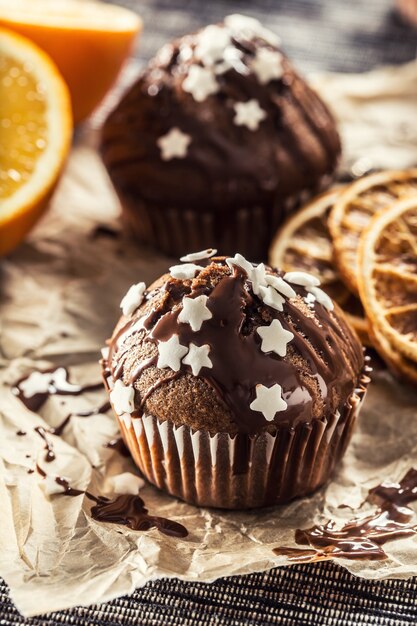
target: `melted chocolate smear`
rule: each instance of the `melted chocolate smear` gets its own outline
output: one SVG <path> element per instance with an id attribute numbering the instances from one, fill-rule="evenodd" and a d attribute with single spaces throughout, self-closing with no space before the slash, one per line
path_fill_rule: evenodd
<path id="1" fill-rule="evenodd" d="M 81 417 L 85 418 L 102 413 L 106 413 L 111 407 L 111 404 L 108 402 L 104 402 L 101 406 L 85 411 L 81 411 L 74 413 L 70 413 L 58 426 L 50 428 L 49 432 L 57 436 L 61 436 L 63 432 L 73 416 Z"/>
<path id="2" fill-rule="evenodd" d="M 44 446 L 45 454 L 45 461 L 49 463 L 55 460 L 56 458 L 53 445 L 51 441 L 47 437 L 47 431 L 42 426 L 34 427 L 35 432 L 42 438 L 45 444 Z"/>
<path id="3" fill-rule="evenodd" d="M 109 226 L 105 225 L 97 225 L 91 234 L 91 239 L 95 240 L 102 237 L 113 239 L 118 239 L 120 235 L 120 231 L 117 230 Z"/>
<path id="4" fill-rule="evenodd" d="M 117 438 L 112 440 L 105 444 L 104 445 L 105 448 L 109 448 L 114 450 L 118 452 L 121 456 L 125 457 L 129 457 L 130 453 L 127 447 L 122 438 Z"/>
<path id="5" fill-rule="evenodd" d="M 77 385 L 72 383 L 69 379 L 69 373 L 67 369 L 63 367 L 39 372 L 41 374 L 49 374 L 51 377 L 47 391 L 36 392 L 30 396 L 26 396 L 21 384 L 29 379 L 32 373 L 18 381 L 12 391 L 28 409 L 34 412 L 38 411 L 51 395 L 79 395 L 87 391 L 95 391 L 102 388 L 102 383 L 98 383 L 90 385 Z"/>
<path id="6" fill-rule="evenodd" d="M 149 515 L 142 499 L 136 495 L 119 495 L 113 500 L 106 502 L 100 502 L 96 505 L 92 507 L 91 512 L 93 518 L 98 521 L 124 525 L 133 530 L 140 531 L 145 531 L 155 527 L 162 533 L 169 536 L 180 538 L 184 538 L 188 535 L 188 531 L 183 525 L 168 519 L 161 517 Z"/>
<path id="7" fill-rule="evenodd" d="M 184 538 L 189 535 L 187 529 L 182 525 L 174 521 L 162 517 L 149 515 L 144 502 L 138 495 L 125 494 L 117 496 L 112 500 L 103 496 L 95 496 L 88 491 L 76 489 L 70 486 L 69 482 L 64 478 L 57 476 L 54 481 L 64 489 L 62 495 L 72 497 L 83 495 L 95 503 L 91 510 L 92 517 L 97 521 L 124 525 L 135 531 L 146 531 L 152 528 L 156 528 L 162 533 L 169 536 L 180 538 Z M 36 465 L 36 470 L 42 477 L 46 477 L 46 472 L 38 465 Z M 30 474 L 34 470 L 29 470 Z"/>
<path id="8" fill-rule="evenodd" d="M 302 549 L 281 547 L 273 550 L 275 554 L 287 556 L 288 560 L 298 562 L 312 562 L 337 558 L 383 560 L 388 557 L 382 546 L 387 542 L 417 534 L 417 524 L 411 523 L 416 513 L 406 505 L 417 500 L 417 469 L 411 468 L 399 483 L 383 483 L 370 490 L 366 502 L 377 503 L 378 507 L 374 513 L 362 519 L 355 518 L 347 523 L 339 530 L 335 530 L 335 523 L 332 521 L 303 530 L 299 529 L 295 531 L 295 540 L 298 544 L 311 547 L 309 549 Z"/>

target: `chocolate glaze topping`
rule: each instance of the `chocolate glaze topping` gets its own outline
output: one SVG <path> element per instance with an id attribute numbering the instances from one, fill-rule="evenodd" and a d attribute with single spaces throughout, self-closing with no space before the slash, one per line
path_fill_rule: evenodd
<path id="1" fill-rule="evenodd" d="M 279 382 L 287 408 L 276 413 L 272 423 L 295 425 L 301 421 L 308 422 L 315 417 L 331 414 L 346 402 L 356 387 L 364 364 L 363 352 L 359 342 L 337 310 L 330 311 L 317 302 L 310 309 L 303 300 L 307 293 L 304 287 L 290 284 L 297 294 L 295 298 L 285 298 L 282 313 L 268 306 L 253 292 L 253 285 L 246 272 L 238 266 L 230 270 L 222 257 L 211 260 L 195 279 L 180 281 L 168 276 L 149 289 L 145 302 L 129 320 L 123 317 L 110 343 L 109 361 L 104 372 L 105 379 L 110 375 L 113 380 L 122 379 L 125 385 L 132 385 L 136 388 L 134 418 L 149 410 L 149 401 L 155 392 L 164 386 L 173 385 L 182 377 L 191 375 L 191 368 L 183 363 L 177 373 L 166 367 L 158 371 L 162 374 L 150 385 L 141 385 L 141 380 L 148 370 L 156 368 L 158 353 L 132 363 L 129 357 L 138 346 L 143 348 L 148 344 L 158 345 L 177 335 L 181 345 L 209 345 L 212 368 L 203 367 L 198 374 L 210 387 L 217 400 L 227 407 L 238 432 L 251 434 L 261 431 L 269 426 L 263 414 L 250 408 L 258 384 L 269 388 Z M 275 319 L 279 320 L 284 329 L 293 333 L 293 339 L 288 343 L 286 356 L 282 357 L 272 352 L 265 353 L 261 349 L 261 339 L 256 330 L 261 326 L 269 325 Z M 194 332 L 189 324 L 180 322 L 178 318 L 182 310 L 183 296 L 194 298 L 207 295 L 207 307 L 212 314 L 212 318 L 204 321 L 199 331 Z M 267 273 L 282 276 L 280 272 L 267 267 Z"/>
<path id="2" fill-rule="evenodd" d="M 195 55 L 199 40 L 205 29 L 164 46 L 108 118 L 103 128 L 101 149 L 104 161 L 134 230 L 146 239 L 154 227 L 151 214 L 138 213 L 143 206 L 194 212 L 220 215 L 213 244 L 222 243 L 232 224 L 235 211 L 247 207 L 261 207 L 264 220 L 270 221 L 261 232 L 270 236 L 285 214 L 284 200 L 304 190 L 317 190 L 322 180 L 334 171 L 340 152 L 340 143 L 334 120 L 324 103 L 296 72 L 280 48 L 260 33 L 234 30 L 231 40 L 218 64 L 209 65 Z M 186 152 L 181 158 L 162 159 L 158 140 L 176 128 L 191 139 Z M 185 89 L 190 72 L 202 67 L 212 75 L 217 90 L 200 101 Z M 277 52 L 282 75 L 262 83 L 256 73 L 253 65 L 260 51 Z M 255 130 L 236 123 L 236 105 L 254 100 L 265 115 Z M 267 240 L 261 243 L 267 251 Z"/>
<path id="3" fill-rule="evenodd" d="M 274 548 L 274 554 L 286 556 L 290 561 L 307 562 L 337 558 L 382 560 L 386 559 L 387 555 L 382 547 L 387 542 L 417 534 L 417 526 L 414 511 L 406 505 L 417 500 L 417 469 L 411 468 L 399 483 L 383 483 L 369 491 L 367 502 L 376 503 L 378 507 L 375 512 L 364 518 L 354 518 L 348 522 L 339 530 L 334 529 L 336 524 L 332 521 L 303 530 L 296 530 L 295 537 L 296 543 L 310 547 L 310 549 L 286 548 Z"/>

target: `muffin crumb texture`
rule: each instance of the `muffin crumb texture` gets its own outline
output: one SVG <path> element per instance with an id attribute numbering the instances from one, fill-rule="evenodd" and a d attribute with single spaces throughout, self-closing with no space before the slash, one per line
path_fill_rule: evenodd
<path id="1" fill-rule="evenodd" d="M 109 343 L 109 356 L 103 363 L 104 375 L 116 413 L 120 416 L 128 414 L 133 419 L 151 415 L 161 423 L 167 421 L 176 427 L 184 426 L 214 434 L 218 433 L 254 435 L 265 432 L 273 434 L 280 425 L 291 428 L 335 415 L 346 405 L 358 386 L 364 366 L 362 347 L 340 310 L 320 289 L 316 278 L 304 272 L 286 274 L 262 264 L 252 264 L 239 254 L 229 258 L 214 256 L 216 250 L 208 250 L 187 257 L 145 290 L 142 284 L 134 285 L 122 301 L 122 308 L 127 315 L 122 316 Z M 180 273 L 176 267 L 194 265 L 187 278 L 176 278 Z"/>

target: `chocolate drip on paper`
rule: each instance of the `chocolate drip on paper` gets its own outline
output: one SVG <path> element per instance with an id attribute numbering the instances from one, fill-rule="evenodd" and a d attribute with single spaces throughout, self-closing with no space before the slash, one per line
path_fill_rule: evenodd
<path id="1" fill-rule="evenodd" d="M 163 517 L 149 515 L 148 511 L 143 500 L 139 495 L 125 494 L 117 495 L 112 499 L 102 496 L 96 496 L 88 491 L 73 488 L 65 478 L 58 476 L 54 480 L 63 490 L 62 494 L 55 494 L 73 497 L 84 495 L 96 504 L 91 508 L 91 515 L 96 521 L 124 525 L 135 531 L 145 531 L 155 528 L 165 535 L 180 538 L 185 538 L 188 534 L 187 529 L 181 524 Z M 47 474 L 38 464 L 35 468 L 41 476 L 45 478 Z"/>
<path id="2" fill-rule="evenodd" d="M 119 495 L 113 500 L 106 502 L 99 501 L 92 509 L 91 512 L 93 519 L 99 521 L 124 525 L 134 530 L 141 531 L 145 531 L 155 527 L 163 534 L 179 538 L 184 538 L 189 534 L 184 526 L 174 521 L 161 517 L 149 515 L 144 502 L 138 495 L 128 495 Z"/>
<path id="3" fill-rule="evenodd" d="M 104 445 L 105 449 L 106 448 L 112 449 L 118 452 L 121 456 L 125 457 L 129 457 L 130 453 L 126 445 L 121 437 L 112 440 L 105 444 Z"/>
<path id="4" fill-rule="evenodd" d="M 50 383 L 47 391 L 37 392 L 27 398 L 21 386 L 30 376 L 33 372 L 22 378 L 17 382 L 12 390 L 13 392 L 30 411 L 37 412 L 51 395 L 61 395 L 65 396 L 69 395 L 78 396 L 85 392 L 98 390 L 102 388 L 102 383 L 98 383 L 89 385 L 78 385 L 71 382 L 69 378 L 69 371 L 64 367 L 59 367 L 54 369 L 44 370 L 40 374 L 51 374 L 52 376 L 58 372 L 64 372 L 64 381 L 52 379 Z"/>
<path id="5" fill-rule="evenodd" d="M 110 410 L 111 404 L 107 401 L 101 405 L 90 410 L 73 412 L 66 416 L 66 417 L 58 426 L 50 428 L 49 432 L 57 436 L 61 436 L 66 427 L 74 416 L 79 417 L 87 418 L 101 413 L 105 413 Z"/>
<path id="6" fill-rule="evenodd" d="M 388 542 L 407 537 L 417 534 L 417 522 L 414 511 L 406 505 L 417 500 L 417 470 L 412 467 L 398 483 L 383 483 L 369 491 L 367 501 L 379 505 L 374 513 L 360 519 L 354 518 L 337 530 L 333 521 L 306 529 L 298 529 L 295 533 L 295 542 L 310 548 L 304 549 L 280 547 L 274 549 L 274 554 L 285 556 L 291 561 L 300 562 L 312 562 L 337 558 L 382 560 L 386 559 L 387 555 L 382 546 Z"/>
<path id="7" fill-rule="evenodd" d="M 276 414 L 274 422 L 295 424 L 312 419 L 313 397 L 303 381 L 303 372 L 316 380 L 326 412 L 337 392 L 343 400 L 348 398 L 357 384 L 356 373 L 361 371 L 363 364 L 363 353 L 360 345 L 342 319 L 315 302 L 314 310 L 302 311 L 300 305 L 286 298 L 282 312 L 266 306 L 252 291 L 252 283 L 242 269 L 234 268 L 233 273 L 222 277 L 211 291 L 196 282 L 196 287 L 187 290 L 187 298 L 208 295 L 207 306 L 213 317 L 203 322 L 200 330 L 194 333 L 189 324 L 177 322 L 181 307 L 175 307 L 159 316 L 153 310 L 144 318 L 134 318 L 122 327 L 110 342 L 109 368 L 113 379 L 122 378 L 124 371 L 124 362 L 130 348 L 123 345 L 127 338 L 145 328 L 148 341 L 156 343 L 167 340 L 176 333 L 181 344 L 187 346 L 192 342 L 199 346 L 206 344 L 210 346 L 209 357 L 213 365 L 211 369 L 202 367 L 199 374 L 215 391 L 218 396 L 230 409 L 239 428 L 239 432 L 252 433 L 262 430 L 266 422 L 261 412 L 250 410 L 250 404 L 254 400 L 256 384 L 261 384 L 269 387 L 278 382 L 282 388 L 282 394 L 288 409 Z M 261 349 L 261 339 L 255 330 L 270 321 L 278 318 L 284 328 L 295 335 L 286 348 L 307 362 L 309 371 L 299 367 L 296 359 L 278 356 L 274 353 L 264 353 Z M 180 371 L 160 380 L 139 399 L 133 416 L 141 416 L 147 398 L 166 382 L 192 370 L 182 363 Z M 141 361 L 130 373 L 128 384 L 133 384 L 147 368 L 156 366 L 157 356 Z M 300 299 L 306 295 L 305 288 L 292 285 Z M 269 321 L 265 322 L 259 315 L 260 309 L 266 309 Z M 224 259 L 215 262 L 224 266 Z M 268 272 L 282 276 L 269 268 Z M 166 289 L 172 284 L 168 278 Z"/>
<path id="8" fill-rule="evenodd" d="M 47 437 L 47 430 L 41 426 L 39 426 L 34 428 L 35 432 L 43 439 L 44 443 L 45 457 L 45 461 L 49 463 L 49 462 L 55 461 L 56 457 L 53 444 Z"/>

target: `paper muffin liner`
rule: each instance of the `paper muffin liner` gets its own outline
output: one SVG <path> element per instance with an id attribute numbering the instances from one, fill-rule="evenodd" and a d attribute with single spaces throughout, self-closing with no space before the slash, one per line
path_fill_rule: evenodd
<path id="1" fill-rule="evenodd" d="M 292 427 L 278 426 L 274 434 L 266 432 L 256 435 L 239 434 L 234 436 L 224 433 L 212 435 L 202 430 L 194 431 L 186 426 L 175 427 L 169 420 L 161 422 L 154 416 L 132 417 L 127 414 L 118 417 L 123 438 L 142 474 L 157 487 L 191 504 L 230 509 L 245 509 L 285 503 L 295 498 L 310 494 L 324 484 L 330 477 L 336 464 L 342 457 L 351 436 L 352 430 L 365 395 L 369 379 L 365 371 L 359 379 L 359 384 L 340 412 Z"/>
<path id="2" fill-rule="evenodd" d="M 325 175 L 316 189 L 303 191 L 273 205 L 266 207 L 258 206 L 246 207 L 231 211 L 204 212 L 197 210 L 186 210 L 173 207 L 160 207 L 153 205 L 147 205 L 142 202 L 121 197 L 124 219 L 137 239 L 158 249 L 167 255 L 177 257 L 194 250 L 216 247 L 220 253 L 239 252 L 254 261 L 265 258 L 274 234 L 287 215 L 304 203 L 313 195 L 329 184 L 331 177 Z"/>

